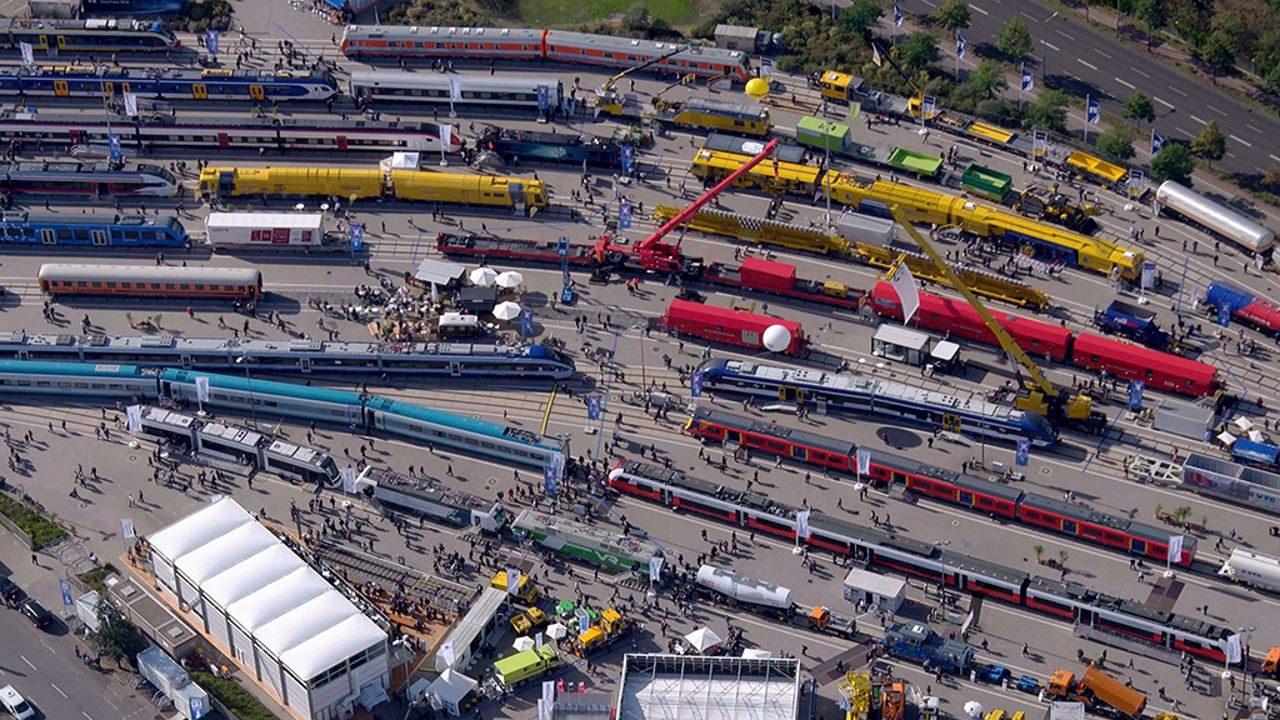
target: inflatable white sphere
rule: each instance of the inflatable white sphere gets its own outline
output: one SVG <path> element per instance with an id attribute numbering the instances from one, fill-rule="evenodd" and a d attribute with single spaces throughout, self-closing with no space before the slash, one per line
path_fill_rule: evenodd
<path id="1" fill-rule="evenodd" d="M 772 352 L 780 352 L 788 348 L 792 340 L 791 332 L 785 327 L 781 325 L 771 325 L 765 331 L 763 337 L 763 343 L 766 349 Z"/>

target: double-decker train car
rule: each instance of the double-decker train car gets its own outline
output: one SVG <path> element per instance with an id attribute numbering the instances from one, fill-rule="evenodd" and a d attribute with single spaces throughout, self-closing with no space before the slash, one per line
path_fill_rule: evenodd
<path id="1" fill-rule="evenodd" d="M 164 99 L 280 101 L 299 100 L 327 100 L 338 93 L 338 85 L 327 71 L 204 69 L 151 69 L 98 66 L 65 65 L 42 67 L 32 70 L 10 67 L 0 69 L 0 95 L 35 97 L 107 98 L 119 93 L 131 93 L 138 97 Z"/>
<path id="2" fill-rule="evenodd" d="M 18 49 L 21 43 L 30 44 L 34 51 L 85 52 L 121 52 L 164 51 L 174 49 L 181 44 L 173 32 L 157 21 L 109 18 L 65 19 L 32 19 L 4 18 L 0 21 L 0 49 Z"/>
<path id="3" fill-rule="evenodd" d="M 112 137 L 117 138 L 121 149 L 147 152 L 153 148 L 170 147 L 216 150 L 347 152 L 441 152 L 440 126 L 432 122 L 409 121 L 242 118 L 158 115 L 127 119 L 73 115 L 5 111 L 0 113 L 0 137 L 45 145 L 74 147 L 84 145 L 108 148 Z M 445 152 L 460 152 L 464 141 L 454 134 Z"/>
<path id="4" fill-rule="evenodd" d="M 168 170 L 158 165 L 141 163 L 130 167 L 119 167 L 106 162 L 94 163 L 70 162 L 17 162 L 0 165 L 0 191 L 13 195 L 40 195 L 57 197 L 84 196 L 95 198 L 109 198 L 133 196 L 146 197 L 173 197 L 180 191 L 180 181 Z"/>
<path id="5" fill-rule="evenodd" d="M 672 300 L 667 310 L 659 320 L 659 326 L 674 334 L 697 337 L 710 341 L 756 350 L 764 350 L 767 334 L 775 327 L 781 327 L 786 333 L 786 344 L 780 352 L 791 355 L 805 355 L 808 351 L 808 341 L 800 323 L 785 319 L 737 310 L 716 307 L 676 298 Z"/>
<path id="6" fill-rule="evenodd" d="M 1009 443 L 1025 438 L 1038 448 L 1054 445 L 1058 440 L 1058 431 L 1041 415 L 989 402 L 981 397 L 962 397 L 890 381 L 811 369 L 797 369 L 739 360 L 714 359 L 703 362 L 695 372 L 704 388 L 716 392 L 725 392 L 808 406 L 824 403 L 828 412 L 886 416 L 935 429 L 955 431 L 988 441 Z"/>
<path id="7" fill-rule="evenodd" d="M 561 80 L 551 76 L 465 76 L 395 71 L 374 70 L 353 72 L 348 84 L 348 91 L 352 97 L 367 101 L 432 104 L 445 107 L 460 106 L 472 109 L 482 108 L 507 112 L 515 110 L 537 113 L 545 109 L 550 112 L 559 111 L 566 97 Z"/>
<path id="8" fill-rule="evenodd" d="M 679 46 L 673 43 L 558 30 L 522 28 L 482 28 L 425 26 L 349 25 L 346 29 L 339 47 L 346 56 L 359 59 L 382 57 L 401 58 L 444 58 L 452 60 L 535 60 L 624 69 L 651 62 L 652 71 L 678 76 L 693 75 L 707 78 L 728 77 L 743 83 L 751 77 L 749 57 L 746 53 L 707 46 Z"/>
<path id="9" fill-rule="evenodd" d="M 1218 370 L 1212 365 L 1124 341 L 1083 332 L 1073 332 L 1065 327 L 997 310 L 993 316 L 1023 350 L 1032 355 L 1124 379 L 1144 381 L 1146 388 L 1196 397 L 1211 396 L 1220 389 Z M 998 345 L 998 341 L 975 309 L 965 301 L 946 298 L 923 291 L 919 293 L 919 309 L 912 319 L 912 325 L 991 345 Z M 869 305 L 881 316 L 902 320 L 902 306 L 896 291 L 891 284 L 881 281 L 872 289 Z"/>
<path id="10" fill-rule="evenodd" d="M 1142 603 L 1102 593 L 1075 582 L 1059 582 L 899 535 L 890 529 L 869 528 L 812 509 L 808 515 L 808 535 L 798 536 L 797 508 L 780 503 L 758 493 L 747 492 L 690 476 L 683 472 L 634 461 L 624 461 L 611 470 L 608 483 L 613 491 L 655 502 L 677 513 L 694 513 L 739 528 L 805 544 L 816 550 L 825 550 L 871 569 L 897 573 L 1049 615 L 1082 627 L 1092 627 L 1124 638 L 1222 663 L 1233 632 L 1229 628 L 1169 612 L 1148 609 Z"/>
<path id="11" fill-rule="evenodd" d="M 40 290 L 52 296 L 123 296 L 145 298 L 230 299 L 239 300 L 256 300 L 263 294 L 261 272 L 254 268 L 101 265 L 48 263 L 41 266 L 37 277 Z"/>
<path id="12" fill-rule="evenodd" d="M 147 215 L 75 215 L 63 213 L 40 213 L 25 211 L 7 211 L 0 214 L 0 245 L 39 247 L 43 250 L 56 247 L 183 247 L 188 241 L 187 231 L 175 214 Z"/>
<path id="13" fill-rule="evenodd" d="M 1189 566 L 1197 554 L 1195 538 L 1032 493 L 1024 492 L 1006 485 L 871 448 L 859 448 L 849 441 L 734 414 L 698 405 L 683 430 L 703 442 L 739 446 L 823 469 L 851 475 L 881 486 L 902 485 L 914 494 L 963 507 L 969 510 L 1074 537 L 1082 541 L 1162 563 L 1168 558 L 1170 540 L 1175 534 L 1185 536 L 1178 565 Z M 869 459 L 865 472 L 858 473 L 857 452 L 865 452 Z"/>

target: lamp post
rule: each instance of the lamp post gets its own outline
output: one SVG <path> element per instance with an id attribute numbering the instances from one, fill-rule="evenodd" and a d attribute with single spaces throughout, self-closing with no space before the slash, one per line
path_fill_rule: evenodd
<path id="1" fill-rule="evenodd" d="M 1048 49 L 1053 46 L 1044 39 L 1039 39 L 1042 46 L 1042 56 L 1041 60 L 1042 72 L 1042 79 L 1047 79 L 1047 57 Z M 1041 22 L 1046 25 L 1061 14 L 1055 10 L 1051 15 Z"/>
<path id="2" fill-rule="evenodd" d="M 647 387 L 646 362 L 646 355 L 645 330 L 648 325 L 641 323 L 631 325 L 631 329 L 638 331 L 639 335 L 641 364 L 642 379 L 641 392 L 643 393 Z"/>

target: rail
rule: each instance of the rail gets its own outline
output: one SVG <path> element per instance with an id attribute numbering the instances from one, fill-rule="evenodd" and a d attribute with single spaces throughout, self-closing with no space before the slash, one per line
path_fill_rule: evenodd
<path id="1" fill-rule="evenodd" d="M 317 560 L 333 568 L 354 584 L 373 581 L 383 585 L 387 589 L 402 588 L 405 595 L 409 598 L 450 616 L 461 616 L 477 594 L 472 588 L 435 577 L 412 568 L 357 551 L 329 540 L 323 540 L 312 549 Z"/>

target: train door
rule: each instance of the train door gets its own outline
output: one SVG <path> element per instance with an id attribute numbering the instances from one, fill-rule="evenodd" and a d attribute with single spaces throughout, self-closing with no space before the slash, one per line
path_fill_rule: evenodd
<path id="1" fill-rule="evenodd" d="M 310 373 L 312 370 L 312 362 L 310 358 L 302 357 L 304 358 L 300 358 L 300 368 L 303 373 Z"/>
<path id="2" fill-rule="evenodd" d="M 55 80 L 53 84 L 54 86 L 55 95 L 61 97 L 69 96 L 68 82 L 65 80 Z"/>
<path id="3" fill-rule="evenodd" d="M 345 151 L 349 149 L 348 138 L 342 135 L 338 135 L 336 139 L 336 145 L 338 150 Z"/>
<path id="4" fill-rule="evenodd" d="M 230 149 L 230 139 L 228 133 L 223 132 L 219 132 L 216 136 L 218 147 L 221 149 Z"/>
<path id="5" fill-rule="evenodd" d="M 779 400 L 783 402 L 794 402 L 799 405 L 804 402 L 804 390 L 800 388 L 789 386 L 781 386 L 779 389 Z"/>
<path id="6" fill-rule="evenodd" d="M 964 507 L 972 507 L 974 503 L 974 496 L 972 492 L 963 490 L 957 492 L 957 502 Z"/>
<path id="7" fill-rule="evenodd" d="M 51 47 L 48 35 L 40 35 L 38 43 L 36 47 L 39 49 L 48 49 Z"/>
<path id="8" fill-rule="evenodd" d="M 194 99 L 202 100 L 207 99 L 207 86 L 203 83 L 194 83 L 192 86 L 192 94 Z"/>
<path id="9" fill-rule="evenodd" d="M 67 41 L 65 36 L 56 36 L 56 44 L 58 49 L 67 49 Z"/>
<path id="10" fill-rule="evenodd" d="M 450 375 L 454 377 L 461 377 L 461 369 L 459 361 L 450 361 L 449 364 Z"/>
<path id="11" fill-rule="evenodd" d="M 955 433 L 960 433 L 962 424 L 960 416 L 951 414 L 944 414 L 941 419 L 941 426 L 943 430 Z"/>
<path id="12" fill-rule="evenodd" d="M 194 363 L 193 362 L 192 356 L 183 354 L 180 359 L 181 367 L 188 370 L 193 368 Z"/>
<path id="13" fill-rule="evenodd" d="M 92 244 L 95 246 L 106 246 L 109 244 L 106 230 L 90 230 Z"/>
<path id="14" fill-rule="evenodd" d="M 264 86 L 260 84 L 251 84 L 249 87 L 249 94 L 251 99 L 256 100 L 264 100 L 265 98 Z"/>
<path id="15" fill-rule="evenodd" d="M 77 145 L 86 144 L 87 140 L 87 135 L 85 131 L 81 130 L 69 130 L 69 139 L 71 143 Z"/>
<path id="16" fill-rule="evenodd" d="M 44 245 L 53 245 L 57 244 L 57 235 L 55 229 L 40 229 L 41 240 Z"/>
<path id="17" fill-rule="evenodd" d="M 103 95 L 108 98 L 114 97 L 115 84 L 114 82 L 108 81 L 103 83 Z"/>

